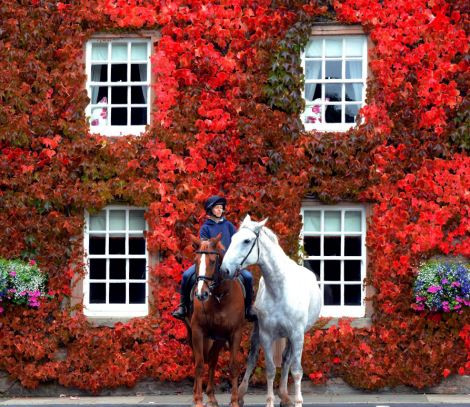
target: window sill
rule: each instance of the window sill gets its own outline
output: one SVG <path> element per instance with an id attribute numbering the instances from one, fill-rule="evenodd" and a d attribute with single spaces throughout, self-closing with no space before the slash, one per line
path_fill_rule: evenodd
<path id="1" fill-rule="evenodd" d="M 362 317 L 358 318 L 348 318 L 351 322 L 351 327 L 359 329 L 364 328 L 370 328 L 372 325 L 372 321 L 370 317 Z M 338 326 L 340 318 L 332 317 L 325 325 L 320 328 L 323 329 L 327 329 L 334 325 Z"/>
<path id="2" fill-rule="evenodd" d="M 133 319 L 139 317 L 98 317 L 92 316 L 94 317 L 87 316 L 87 321 L 92 325 L 96 327 L 100 327 L 104 326 L 113 328 L 114 327 L 116 323 L 126 323 Z"/>
<path id="3" fill-rule="evenodd" d="M 125 126 L 121 126 L 105 127 L 95 126 L 92 128 L 90 128 L 90 134 L 95 135 L 100 135 L 110 137 L 138 136 L 142 135 L 146 130 L 146 126 L 131 126 L 133 127 Z"/>
<path id="4" fill-rule="evenodd" d="M 310 132 L 310 131 L 325 132 L 345 132 L 355 127 L 357 123 L 345 124 L 339 124 L 331 125 L 317 126 L 314 124 L 307 123 L 303 123 L 305 131 Z"/>

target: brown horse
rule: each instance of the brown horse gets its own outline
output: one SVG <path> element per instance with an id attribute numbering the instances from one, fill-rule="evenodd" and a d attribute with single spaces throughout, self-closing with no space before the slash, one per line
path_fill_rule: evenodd
<path id="1" fill-rule="evenodd" d="M 230 352 L 231 391 L 231 407 L 238 407 L 238 386 L 239 368 L 236 357 L 239 352 L 243 326 L 245 321 L 244 314 L 244 298 L 241 283 L 236 279 L 230 280 L 224 279 L 220 271 L 224 250 L 220 233 L 217 237 L 201 242 L 195 261 L 197 282 L 194 292 L 193 307 L 192 313 L 186 322 L 192 347 L 195 366 L 195 375 L 193 397 L 194 407 L 203 407 L 202 380 L 205 362 L 209 365 L 209 375 L 206 393 L 209 399 L 206 407 L 217 407 L 218 404 L 214 394 L 214 375 L 220 350 L 228 343 Z"/>

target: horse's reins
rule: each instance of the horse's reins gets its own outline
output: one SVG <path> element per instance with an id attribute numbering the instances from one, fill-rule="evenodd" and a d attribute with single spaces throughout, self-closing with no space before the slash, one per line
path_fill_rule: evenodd
<path id="1" fill-rule="evenodd" d="M 202 281 L 206 283 L 209 289 L 210 294 L 212 294 L 212 289 L 214 289 L 218 284 L 220 282 L 213 277 L 201 276 L 197 276 L 196 282 Z M 218 274 L 220 266 L 219 264 L 220 262 L 220 253 L 216 251 L 200 250 L 196 251 L 197 254 L 203 254 L 216 255 L 215 273 L 213 274 Z M 210 284 L 207 282 L 211 282 Z"/>

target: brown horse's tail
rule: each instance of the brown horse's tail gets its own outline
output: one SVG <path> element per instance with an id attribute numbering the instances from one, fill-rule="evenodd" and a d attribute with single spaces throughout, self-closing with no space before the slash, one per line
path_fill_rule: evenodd
<path id="1" fill-rule="evenodd" d="M 253 324 L 253 328 L 251 336 L 250 345 L 250 349 L 249 354 L 247 360 L 247 364 L 245 373 L 242 381 L 238 389 L 239 393 L 239 401 L 243 402 L 243 398 L 247 391 L 249 382 L 252 372 L 256 366 L 258 358 L 260 345 L 259 332 L 259 325 L 257 319 Z"/>

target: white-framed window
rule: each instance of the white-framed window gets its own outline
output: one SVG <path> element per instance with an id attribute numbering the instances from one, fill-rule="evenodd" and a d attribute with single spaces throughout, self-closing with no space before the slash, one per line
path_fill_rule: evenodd
<path id="1" fill-rule="evenodd" d="M 364 281 L 366 270 L 366 214 L 365 207 L 360 205 L 318 205 L 312 206 L 305 204 L 302 208 L 303 227 L 301 237 L 304 253 L 303 265 L 315 273 L 323 295 L 323 307 L 321 316 L 330 317 L 364 317 L 365 313 L 364 297 L 365 299 Z"/>
<path id="2" fill-rule="evenodd" d="M 111 205 L 95 214 L 85 213 L 85 226 L 84 241 L 86 272 L 83 289 L 84 295 L 85 316 L 102 316 L 111 317 L 120 316 L 127 317 L 144 316 L 148 314 L 148 264 L 149 260 L 144 232 L 146 228 L 146 222 L 144 217 L 145 209 L 116 205 Z"/>
<path id="3" fill-rule="evenodd" d="M 367 73 L 367 37 L 363 35 L 318 35 L 311 37 L 304 50 L 301 57 L 305 80 L 303 95 L 306 105 L 305 111 L 301 115 L 306 130 L 339 131 L 344 131 L 355 125 L 356 117 L 365 100 Z"/>
<path id="4" fill-rule="evenodd" d="M 150 123 L 150 89 L 151 71 L 150 66 L 151 40 L 140 38 L 121 38 L 117 39 L 92 39 L 86 43 L 86 56 L 87 90 L 90 101 L 86 111 L 89 122 L 91 132 L 111 136 L 130 135 L 138 135 L 145 131 L 145 126 Z"/>

